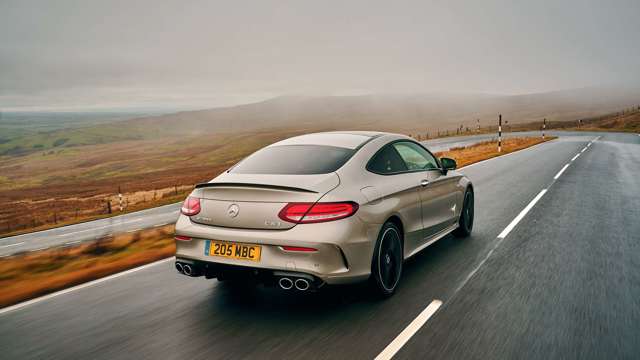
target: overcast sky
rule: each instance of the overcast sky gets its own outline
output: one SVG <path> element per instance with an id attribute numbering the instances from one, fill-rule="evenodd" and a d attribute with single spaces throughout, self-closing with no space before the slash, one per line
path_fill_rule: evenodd
<path id="1" fill-rule="evenodd" d="M 511 94 L 620 83 L 640 84 L 640 1 L 537 0 L 525 1 L 342 1 L 164 1 L 14 1 L 0 0 L 0 108 L 15 108 L 142 106 L 183 106 L 206 107 L 249 102 L 283 94 L 345 94 L 399 92 L 477 92 Z"/>

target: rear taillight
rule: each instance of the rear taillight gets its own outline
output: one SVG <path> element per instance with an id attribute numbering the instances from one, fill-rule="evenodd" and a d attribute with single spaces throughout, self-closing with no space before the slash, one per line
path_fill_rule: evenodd
<path id="1" fill-rule="evenodd" d="M 187 236 L 175 235 L 175 240 L 182 241 L 191 241 L 192 239 L 192 238 Z"/>
<path id="2" fill-rule="evenodd" d="M 286 251 L 299 252 L 317 252 L 318 250 L 314 248 L 305 247 L 295 246 L 282 246 L 281 248 Z"/>
<path id="3" fill-rule="evenodd" d="M 354 202 L 333 202 L 331 203 L 289 203 L 278 214 L 279 218 L 285 221 L 300 224 L 325 222 L 342 219 L 352 215 L 358 210 L 358 204 Z"/>
<path id="4" fill-rule="evenodd" d="M 187 216 L 191 216 L 195 215 L 199 213 L 201 209 L 200 204 L 200 199 L 198 198 L 192 197 L 188 197 L 185 200 L 181 209 L 181 213 Z"/>

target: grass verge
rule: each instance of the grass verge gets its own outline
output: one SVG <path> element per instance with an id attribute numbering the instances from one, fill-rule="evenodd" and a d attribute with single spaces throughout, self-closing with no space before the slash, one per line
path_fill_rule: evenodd
<path id="1" fill-rule="evenodd" d="M 175 244 L 173 238 L 174 225 L 168 225 L 163 227 L 148 229 L 133 233 L 122 234 L 104 238 L 93 242 L 71 247 L 62 247 L 20 254 L 4 258 L 0 262 L 0 308 L 76 285 L 175 255 Z"/>

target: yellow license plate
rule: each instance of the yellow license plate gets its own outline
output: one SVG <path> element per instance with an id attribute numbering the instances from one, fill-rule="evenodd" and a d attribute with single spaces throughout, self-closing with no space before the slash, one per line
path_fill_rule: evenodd
<path id="1" fill-rule="evenodd" d="M 210 240 L 208 255 L 213 256 L 218 256 L 227 258 L 247 260 L 256 261 L 260 261 L 261 253 L 261 246 L 257 245 L 251 245 L 236 243 Z"/>

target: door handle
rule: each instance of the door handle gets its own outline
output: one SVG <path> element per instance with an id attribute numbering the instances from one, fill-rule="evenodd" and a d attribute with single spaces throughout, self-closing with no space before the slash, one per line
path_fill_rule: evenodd
<path id="1" fill-rule="evenodd" d="M 420 185 L 423 187 L 427 187 L 425 186 L 429 185 L 429 180 L 425 179 L 424 179 L 422 181 L 421 179 Z"/>

